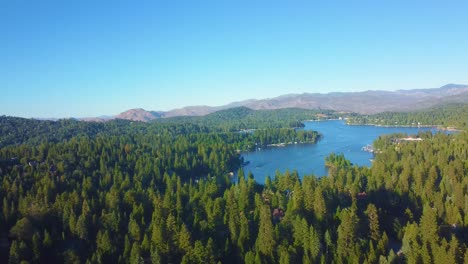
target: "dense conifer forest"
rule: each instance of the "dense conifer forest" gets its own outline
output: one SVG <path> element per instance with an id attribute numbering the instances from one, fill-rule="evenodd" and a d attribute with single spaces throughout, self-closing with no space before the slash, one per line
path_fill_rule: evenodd
<path id="1" fill-rule="evenodd" d="M 430 109 L 413 112 L 386 112 L 373 115 L 356 115 L 349 119 L 348 123 L 355 124 L 387 125 L 392 126 L 415 126 L 422 125 L 427 126 L 453 127 L 461 129 L 468 127 L 468 104 L 452 104 L 450 105 L 445 105 Z"/>
<path id="2" fill-rule="evenodd" d="M 285 110 L 255 113 L 243 108 L 211 114 L 205 118 L 178 118 L 147 123 L 118 120 L 102 123 L 87 123 L 74 120 L 42 121 L 0 116 L 0 262 L 5 263 L 409 263 L 468 263 L 468 133 L 443 134 L 420 133 L 421 141 L 399 141 L 400 135 L 382 135 L 373 145 L 379 149 L 371 168 L 351 165 L 345 155 L 332 153 L 325 159 L 330 175 L 320 178 L 310 175 L 299 175 L 294 171 L 275 174 L 260 185 L 251 175 L 243 173 L 241 153 L 259 146 L 289 142 L 314 143 L 321 138 L 317 132 L 294 129 L 302 120 L 316 118 L 318 111 Z M 448 110 L 447 120 L 454 120 L 454 127 L 463 122 L 463 116 Z M 326 112 L 331 117 L 337 113 Z M 409 122 L 409 115 L 402 117 Z"/>

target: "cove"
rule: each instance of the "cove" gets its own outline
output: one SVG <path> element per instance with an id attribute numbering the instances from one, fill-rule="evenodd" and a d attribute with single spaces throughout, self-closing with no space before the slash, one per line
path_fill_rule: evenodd
<path id="1" fill-rule="evenodd" d="M 436 128 L 420 127 L 389 127 L 367 126 L 346 125 L 344 120 L 328 120 L 326 121 L 311 121 L 304 122 L 304 130 L 313 130 L 318 131 L 321 135 L 321 139 L 315 144 L 305 144 L 289 145 L 285 147 L 274 147 L 258 150 L 243 154 L 244 160 L 249 163 L 243 168 L 246 174 L 250 172 L 254 175 L 256 181 L 263 184 L 268 175 L 273 179 L 277 170 L 283 173 L 287 170 L 292 171 L 297 170 L 300 176 L 309 175 L 313 174 L 319 177 L 328 175 L 324 160 L 331 152 L 340 153 L 344 153 L 345 157 L 355 165 L 366 166 L 370 166 L 373 154 L 362 150 L 362 147 L 372 143 L 379 135 L 397 133 L 405 133 L 409 135 L 414 135 L 421 131 L 428 131 L 437 132 Z"/>

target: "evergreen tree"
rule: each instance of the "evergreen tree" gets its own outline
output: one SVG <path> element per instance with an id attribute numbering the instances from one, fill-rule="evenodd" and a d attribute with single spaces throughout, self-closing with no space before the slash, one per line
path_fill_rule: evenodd
<path id="1" fill-rule="evenodd" d="M 377 209 L 374 204 L 369 204 L 367 208 L 366 213 L 368 217 L 369 229 L 369 236 L 373 241 L 377 241 L 380 237 L 380 229 L 378 215 Z"/>
<path id="2" fill-rule="evenodd" d="M 39 262 L 41 256 L 41 252 L 42 242 L 40 238 L 40 236 L 38 232 L 35 232 L 32 238 L 32 243 L 33 257 L 33 261 L 38 262 Z"/>
<path id="3" fill-rule="evenodd" d="M 140 264 L 144 263 L 143 259 L 140 253 L 140 247 L 138 243 L 139 242 L 134 242 L 131 251 L 130 256 L 129 263 L 134 264 Z"/>
<path id="4" fill-rule="evenodd" d="M 16 240 L 14 241 L 13 241 L 10 247 L 9 256 L 9 263 L 13 264 L 20 263 L 21 257 L 21 253 L 19 248 L 19 244 Z"/>
<path id="5" fill-rule="evenodd" d="M 338 228 L 337 251 L 338 255 L 344 259 L 348 259 L 354 257 L 354 251 L 356 246 L 357 238 L 357 232 L 359 219 L 353 210 L 344 209 L 341 213 L 341 222 Z"/>
<path id="6" fill-rule="evenodd" d="M 271 219 L 271 213 L 269 208 L 267 205 L 263 205 L 260 209 L 260 216 L 258 236 L 257 235 L 256 246 L 257 250 L 264 256 L 270 257 L 272 260 L 273 256 L 273 252 L 275 244 L 275 240 L 273 227 Z"/>
<path id="7" fill-rule="evenodd" d="M 323 192 L 321 187 L 317 187 L 316 191 L 315 189 L 314 202 L 314 211 L 316 216 L 318 220 L 323 220 L 327 212 L 324 196 Z"/>
<path id="8" fill-rule="evenodd" d="M 182 252 L 186 253 L 190 250 L 191 246 L 191 237 L 190 233 L 187 229 L 185 225 L 182 225 L 178 235 L 178 245 Z"/>

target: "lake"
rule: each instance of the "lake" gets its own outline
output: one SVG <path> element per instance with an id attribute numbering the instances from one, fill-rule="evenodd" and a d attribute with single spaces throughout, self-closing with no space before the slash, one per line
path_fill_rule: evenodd
<path id="1" fill-rule="evenodd" d="M 379 135 L 386 134 L 399 133 L 416 134 L 421 131 L 431 131 L 435 132 L 436 128 L 398 127 L 354 126 L 345 125 L 345 121 L 337 120 L 331 120 L 327 121 L 316 121 L 304 122 L 304 130 L 314 130 L 319 132 L 322 136 L 317 144 L 305 144 L 289 145 L 285 147 L 275 147 L 263 149 L 248 153 L 243 154 L 244 160 L 251 162 L 243 168 L 245 173 L 252 172 L 257 182 L 264 183 L 267 174 L 273 179 L 277 169 L 281 172 L 297 170 L 300 176 L 313 174 L 317 176 L 323 176 L 327 175 L 327 170 L 324 164 L 324 160 L 331 152 L 340 153 L 344 153 L 346 158 L 354 164 L 362 166 L 370 166 L 373 154 L 362 150 L 362 147 L 372 143 Z"/>

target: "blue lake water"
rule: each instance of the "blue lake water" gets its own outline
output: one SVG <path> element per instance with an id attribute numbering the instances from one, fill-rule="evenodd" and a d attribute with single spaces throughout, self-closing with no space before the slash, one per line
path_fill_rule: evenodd
<path id="1" fill-rule="evenodd" d="M 331 152 L 340 153 L 344 153 L 345 157 L 354 164 L 364 166 L 370 166 L 373 154 L 363 151 L 362 147 L 372 143 L 380 134 L 405 133 L 409 135 L 416 134 L 421 131 L 437 131 L 433 128 L 401 127 L 352 126 L 346 125 L 344 121 L 336 120 L 329 121 L 309 122 L 305 122 L 305 130 L 314 130 L 320 132 L 322 137 L 317 144 L 303 144 L 291 145 L 284 147 L 275 147 L 263 149 L 248 153 L 243 154 L 244 160 L 251 162 L 244 169 L 245 173 L 252 172 L 257 182 L 264 183 L 267 174 L 273 179 L 277 169 L 281 172 L 297 170 L 300 176 L 313 174 L 320 177 L 327 175 L 327 170 L 324 164 L 324 160 Z"/>

